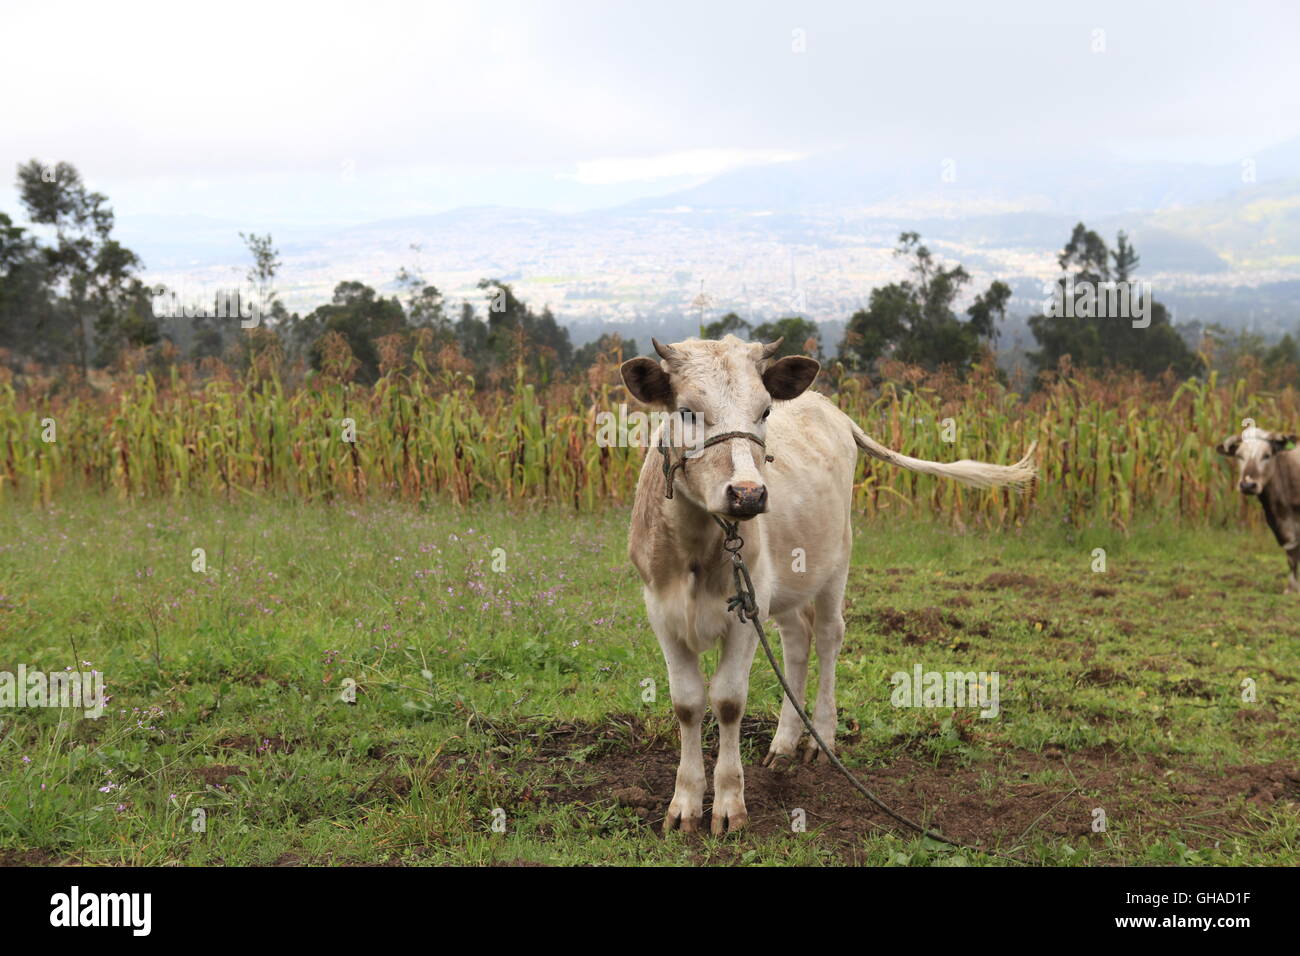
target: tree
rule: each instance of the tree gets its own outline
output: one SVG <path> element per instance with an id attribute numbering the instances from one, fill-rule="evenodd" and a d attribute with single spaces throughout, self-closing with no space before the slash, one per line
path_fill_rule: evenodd
<path id="1" fill-rule="evenodd" d="M 775 357 L 779 358 L 791 355 L 804 355 L 811 354 L 820 359 L 821 353 L 818 328 L 815 322 L 799 317 L 787 317 L 776 321 L 761 324 L 753 330 L 752 337 L 754 341 L 767 343 L 782 338 L 783 342 Z"/>
<path id="2" fill-rule="evenodd" d="M 728 334 L 734 334 L 742 338 L 750 338 L 751 325 L 734 312 L 730 312 L 717 321 L 704 326 L 702 335 L 703 339 L 718 340 L 723 338 Z"/>
<path id="3" fill-rule="evenodd" d="M 1262 366 L 1276 379 L 1282 382 L 1294 383 L 1300 373 L 1300 347 L 1289 332 L 1265 353 Z"/>
<path id="4" fill-rule="evenodd" d="M 443 295 L 435 286 L 426 283 L 421 276 L 402 268 L 397 275 L 397 283 L 406 293 L 405 307 L 409 323 L 414 327 L 432 329 L 439 340 L 448 341 L 451 336 L 451 323 L 444 311 Z"/>
<path id="5" fill-rule="evenodd" d="M 1110 277 L 1109 264 L 1109 253 L 1105 243 L 1098 234 L 1087 229 L 1081 221 L 1075 226 L 1070 239 L 1058 257 L 1058 262 L 1061 269 L 1067 272 L 1073 267 L 1079 281 L 1088 281 L 1094 283 L 1106 282 Z"/>
<path id="6" fill-rule="evenodd" d="M 994 281 L 985 292 L 978 295 L 966 314 L 970 317 L 970 327 L 978 337 L 995 343 L 1000 335 L 999 323 L 1005 319 L 1006 308 L 1012 294 L 1010 286 L 1001 281 Z"/>
<path id="7" fill-rule="evenodd" d="M 969 321 L 959 320 L 952 306 L 971 277 L 961 265 L 946 269 L 921 242 L 918 232 L 901 233 L 895 255 L 911 258 L 911 279 L 873 289 L 866 309 L 860 310 L 850 318 L 839 356 L 850 363 L 866 367 L 887 355 L 932 369 L 945 365 L 961 369 L 969 367 L 997 336 L 997 323 L 1003 316 L 1012 291 L 1006 284 L 995 280 L 967 311 Z"/>
<path id="8" fill-rule="evenodd" d="M 477 286 L 488 294 L 487 347 L 492 367 L 500 370 L 516 359 L 545 383 L 556 370 L 571 368 L 573 352 L 568 330 L 559 325 L 548 307 L 539 315 L 517 298 L 511 286 L 497 279 L 482 279 Z"/>
<path id="9" fill-rule="evenodd" d="M 323 356 L 320 343 L 326 333 L 335 332 L 343 336 L 359 364 L 356 379 L 371 385 L 379 378 L 379 356 L 375 342 L 381 337 L 405 330 L 407 326 L 405 314 L 398 298 L 387 299 L 377 296 L 375 290 L 359 282 L 345 281 L 336 285 L 331 303 L 317 308 L 307 317 L 307 321 L 316 325 L 320 333 L 313 343 L 311 354 L 313 368 L 320 369 Z"/>
<path id="10" fill-rule="evenodd" d="M 195 316 L 191 323 L 192 335 L 190 347 L 191 358 L 199 359 L 222 356 L 225 348 L 225 338 L 222 333 L 222 326 L 227 320 L 200 314 Z"/>
<path id="11" fill-rule="evenodd" d="M 591 367 L 601 355 L 609 356 L 616 362 L 639 356 L 640 352 L 634 339 L 625 339 L 617 332 L 603 334 L 596 340 L 579 347 L 574 354 L 573 364 L 575 369 L 581 370 Z"/>
<path id="12" fill-rule="evenodd" d="M 278 294 L 272 284 L 281 264 L 278 251 L 274 248 L 271 233 L 261 236 L 239 232 L 253 258 L 253 263 L 246 274 L 248 282 L 256 290 L 258 315 L 269 315 Z"/>
<path id="13" fill-rule="evenodd" d="M 153 300 L 150 290 L 137 279 L 133 278 L 114 291 L 112 303 L 100 307 L 94 322 L 96 365 L 103 366 L 111 364 L 124 348 L 135 348 L 157 345 L 162 337 L 158 321 L 153 312 Z"/>
<path id="14" fill-rule="evenodd" d="M 895 283 L 872 290 L 867 309 L 856 312 L 849 320 L 840 350 L 841 358 L 867 368 L 896 346 L 916 320 L 918 311 L 913 296 L 904 284 Z"/>
<path id="15" fill-rule="evenodd" d="M 60 360 L 60 348 L 49 326 L 53 305 L 44 258 L 35 239 L 6 215 L 0 212 L 0 347 L 47 362 Z"/>
<path id="16" fill-rule="evenodd" d="M 476 315 L 473 304 L 464 300 L 461 305 L 460 316 L 454 328 L 455 338 L 460 354 L 473 363 L 477 369 L 485 369 L 488 359 L 488 325 Z"/>
<path id="17" fill-rule="evenodd" d="M 1057 261 L 1062 271 L 1052 308 L 1027 320 L 1040 350 L 1028 354 L 1039 370 L 1055 368 L 1067 354 L 1075 366 L 1092 369 L 1128 368 L 1152 378 L 1168 370 L 1183 378 L 1200 372 L 1204 364 L 1170 322 L 1166 308 L 1134 283 L 1131 277 L 1141 259 L 1121 231 L 1113 254 L 1099 235 L 1078 222 Z M 1138 319 L 1139 300 L 1145 314 Z"/>
<path id="18" fill-rule="evenodd" d="M 138 257 L 111 237 L 115 217 L 104 195 L 87 190 L 76 168 L 64 162 L 48 167 L 34 159 L 19 166 L 17 183 L 21 200 L 32 223 L 55 227 L 55 246 L 40 248 L 49 280 L 63 287 L 65 301 L 52 311 L 51 331 L 57 339 L 69 339 L 75 359 L 85 374 L 94 348 L 98 362 L 108 362 L 120 347 L 152 344 L 159 340 L 158 324 L 148 303 L 148 292 L 134 273 L 143 266 Z"/>
<path id="19" fill-rule="evenodd" d="M 1114 264 L 1114 273 L 1116 281 L 1128 282 L 1140 263 L 1140 259 L 1131 245 L 1125 232 L 1121 230 L 1117 236 L 1117 249 L 1111 254 Z"/>
<path id="20" fill-rule="evenodd" d="M 405 295 L 405 307 L 409 323 L 415 328 L 430 329 L 434 334 L 432 339 L 441 346 L 455 340 L 451 320 L 444 310 L 443 294 L 425 279 L 418 265 L 410 269 L 401 266 L 396 277 L 396 283 Z M 412 242 L 409 247 L 418 257 L 422 250 L 422 245 Z"/>

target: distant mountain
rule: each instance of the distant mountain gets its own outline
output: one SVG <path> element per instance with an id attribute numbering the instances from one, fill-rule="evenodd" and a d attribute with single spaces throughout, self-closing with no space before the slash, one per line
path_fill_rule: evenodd
<path id="1" fill-rule="evenodd" d="M 340 237 L 378 239 L 387 242 L 399 242 L 406 237 L 420 237 L 453 232 L 524 228 L 550 228 L 563 225 L 568 215 L 545 210 L 492 206 L 475 206 L 458 208 L 435 214 L 379 220 L 345 228 L 335 234 Z"/>
<path id="2" fill-rule="evenodd" d="M 1119 229 L 1127 230 L 1141 256 L 1141 278 L 1158 276 L 1165 292 L 1194 294 L 1185 310 L 1221 318 L 1252 312 L 1280 328 L 1288 322 L 1287 283 L 1300 278 L 1300 144 L 1298 140 L 1253 156 L 1248 166 L 1151 163 L 1069 156 L 1008 162 L 901 163 L 843 153 L 735 171 L 667 196 L 581 213 L 485 206 L 329 228 L 258 223 L 255 232 L 271 231 L 282 254 L 281 292 L 289 308 L 306 310 L 327 300 L 336 282 L 354 278 L 392 295 L 399 268 L 418 270 L 450 299 L 480 299 L 476 284 L 484 276 L 510 281 L 531 305 L 551 307 L 564 321 L 634 324 L 700 319 L 699 292 L 704 291 L 709 315 L 734 310 L 756 322 L 799 311 L 820 322 L 841 321 L 866 302 L 872 288 L 903 275 L 892 251 L 900 231 L 917 230 L 945 262 L 962 262 L 981 284 L 998 277 L 1032 292 L 1057 273 L 1056 255 L 1076 222 L 1083 221 L 1112 242 Z M 121 217 L 122 240 L 142 254 L 154 279 L 197 289 L 228 284 L 246 270 L 249 259 L 234 222 L 191 216 Z M 1269 302 L 1256 302 L 1270 282 Z"/>
<path id="3" fill-rule="evenodd" d="M 170 272 L 227 264 L 241 274 L 247 269 L 248 252 L 239 232 L 265 233 L 268 229 L 261 222 L 251 225 L 245 222 L 192 214 L 152 214 L 134 215 L 119 210 L 116 220 L 115 236 L 129 248 L 141 256 L 149 270 Z M 307 226 L 279 223 L 272 230 L 277 244 L 282 250 L 320 242 L 322 228 L 316 225 Z M 337 227 L 326 227 L 327 233 L 334 231 Z"/>
<path id="4" fill-rule="evenodd" d="M 738 169 L 691 188 L 653 199 L 639 200 L 620 208 L 629 211 L 686 206 L 695 209 L 768 209 L 788 212 L 828 207 L 863 213 L 902 213 L 911 216 L 1025 212 L 1058 213 L 1084 218 L 1139 211 L 1153 211 L 1214 200 L 1242 186 L 1245 161 L 1259 183 L 1300 175 L 1300 139 L 1236 163 L 1216 165 L 1122 160 L 1078 155 L 1064 149 L 1059 156 L 995 160 L 979 157 L 934 157 L 927 161 L 891 161 L 840 152 L 791 162 Z"/>
<path id="5" fill-rule="evenodd" d="M 1196 237 L 1197 241 L 1214 250 L 1232 268 L 1245 271 L 1270 270 L 1300 270 L 1300 177 L 1246 186 L 1226 197 L 1191 207 L 1167 210 L 1150 216 L 1148 220 L 1152 225 L 1173 234 Z"/>

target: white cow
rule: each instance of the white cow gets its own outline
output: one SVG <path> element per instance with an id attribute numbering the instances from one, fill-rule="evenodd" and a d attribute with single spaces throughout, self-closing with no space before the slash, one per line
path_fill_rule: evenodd
<path id="1" fill-rule="evenodd" d="M 806 391 L 820 370 L 817 361 L 797 355 L 772 361 L 781 343 L 747 343 L 729 335 L 721 341 L 690 340 L 669 346 L 653 342 L 661 361 L 637 357 L 620 369 L 629 392 L 642 402 L 675 413 L 658 431 L 639 477 L 630 532 L 629 555 L 643 579 L 646 609 L 667 664 L 673 708 L 680 724 L 681 752 L 675 792 L 665 818 L 665 829 L 697 830 L 704 815 L 705 773 L 700 735 L 707 697 L 698 657 L 721 638 L 720 659 L 708 695 L 720 727 L 720 750 L 714 774 L 713 833 L 736 830 L 748 823 L 739 746 L 740 725 L 757 638 L 752 625 L 727 612 L 726 601 L 734 591 L 729 557 L 722 550 L 723 534 L 712 515 L 742 522 L 743 554 L 753 576 L 760 620 L 774 619 L 780 627 L 785 671 L 802 707 L 812 638 L 816 637 L 819 677 L 813 721 L 820 735 L 832 748 L 836 723 L 835 666 L 844 633 L 843 600 L 851 551 L 851 497 L 858 449 L 894 465 L 983 487 L 1025 484 L 1033 479 L 1032 449 L 1013 467 L 966 460 L 947 464 L 908 458 L 878 444 L 821 394 Z M 787 698 L 765 763 L 794 757 L 804 734 L 801 722 Z M 816 743 L 808 739 L 805 760 L 819 757 Z"/>

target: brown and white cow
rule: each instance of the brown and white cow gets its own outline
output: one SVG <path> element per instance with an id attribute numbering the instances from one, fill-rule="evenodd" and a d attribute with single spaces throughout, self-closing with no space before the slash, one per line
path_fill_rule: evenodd
<path id="1" fill-rule="evenodd" d="M 1266 520 L 1287 557 L 1289 565 L 1289 579 L 1283 593 L 1300 592 L 1297 569 L 1300 564 L 1300 449 L 1285 450 L 1287 445 L 1296 443 L 1297 436 L 1264 431 L 1253 426 L 1223 440 L 1215 449 L 1221 454 L 1238 462 L 1238 490 L 1243 494 L 1257 496 L 1263 508 Z"/>
<path id="2" fill-rule="evenodd" d="M 673 413 L 655 433 L 653 443 L 663 442 L 673 470 L 666 476 L 661 452 L 651 448 L 639 476 L 630 532 L 629 555 L 643 579 L 646 609 L 667 665 L 673 708 L 680 724 L 681 752 L 675 792 L 665 817 L 665 829 L 697 830 L 704 813 L 705 773 L 701 737 L 707 695 L 698 657 L 720 640 L 720 659 L 707 694 L 720 728 L 720 748 L 714 774 L 713 833 L 735 830 L 748 823 L 738 737 L 757 640 L 753 627 L 726 610 L 734 585 L 721 531 L 712 516 L 743 521 L 744 555 L 755 585 L 760 620 L 776 620 L 781 632 L 784 668 L 802 707 L 813 638 L 820 664 L 813 725 L 832 748 L 836 723 L 835 667 L 844 632 L 843 600 L 851 551 L 851 498 L 858 450 L 895 465 L 981 487 L 1020 485 L 1033 480 L 1032 450 L 1013 467 L 965 460 L 947 464 L 909 458 L 879 445 L 824 396 L 807 390 L 820 370 L 817 361 L 796 355 L 772 361 L 780 344 L 747 343 L 729 335 L 721 341 L 688 340 L 668 346 L 653 343 L 661 361 L 638 357 L 621 366 L 627 389 L 641 402 Z M 765 764 L 794 757 L 804 734 L 802 724 L 787 698 Z M 809 738 L 804 760 L 823 757 Z"/>

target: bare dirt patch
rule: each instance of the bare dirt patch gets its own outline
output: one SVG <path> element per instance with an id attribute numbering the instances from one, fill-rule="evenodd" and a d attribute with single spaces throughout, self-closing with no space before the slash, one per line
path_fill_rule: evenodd
<path id="1" fill-rule="evenodd" d="M 208 786 L 223 786 L 229 777 L 246 775 L 246 771 L 241 767 L 233 765 L 215 765 L 211 766 L 192 769 L 188 772 Z"/>
<path id="2" fill-rule="evenodd" d="M 54 854 L 42 849 L 23 849 L 21 850 L 0 850 L 0 867 L 40 866 L 45 867 L 59 864 L 59 858 Z"/>
<path id="3" fill-rule="evenodd" d="M 1123 753 L 1108 745 L 1072 751 L 1051 747 L 1042 752 L 1009 751 L 992 760 L 960 765 L 951 757 L 936 764 L 907 755 L 893 758 L 888 766 L 855 770 L 882 799 L 904 815 L 926 822 L 947 836 L 989 850 L 1014 846 L 1030 834 L 1065 839 L 1092 838 L 1101 846 L 1105 837 L 1092 832 L 1093 808 L 1103 804 L 1112 823 L 1138 832 L 1167 833 L 1178 830 L 1180 820 L 1196 818 L 1197 829 L 1181 834 L 1190 847 L 1213 840 L 1198 836 L 1210 825 L 1220 832 L 1248 832 L 1258 826 L 1249 809 L 1300 801 L 1300 765 L 1290 761 L 1215 769 L 1173 764 L 1163 758 Z M 801 765 L 789 772 L 746 763 L 746 798 L 753 834 L 791 833 L 792 812 L 797 808 L 806 811 L 808 828 L 831 840 L 844 863 L 859 860 L 861 838 L 885 830 L 898 833 L 901 827 L 866 802 L 836 770 L 828 765 Z M 541 794 L 546 802 L 586 808 L 615 804 L 633 808 L 645 827 L 658 830 L 673 792 L 678 755 L 676 745 L 654 740 L 634 749 L 610 751 L 586 762 L 586 779 L 579 784 L 560 777 Z M 710 774 L 713 749 L 706 748 Z"/>
<path id="4" fill-rule="evenodd" d="M 870 617 L 855 615 L 853 619 L 864 617 L 873 621 L 885 635 L 901 636 L 903 644 L 917 646 L 936 641 L 951 642 L 965 626 L 961 618 L 939 607 L 927 607 L 910 610 L 902 610 L 887 607 L 876 610 Z"/>
<path id="5" fill-rule="evenodd" d="M 1120 684 L 1128 684 L 1132 683 L 1131 679 L 1126 675 L 1112 669 L 1103 667 L 1098 667 L 1090 670 L 1081 675 L 1078 680 L 1079 685 L 1105 687 Z"/>
<path id="6" fill-rule="evenodd" d="M 1189 677 L 1176 681 L 1166 681 L 1161 686 L 1161 690 L 1166 693 L 1181 697 L 1190 697 L 1213 701 L 1218 695 L 1218 689 L 1195 677 Z"/>
<path id="7" fill-rule="evenodd" d="M 250 735 L 239 735 L 230 737 L 217 741 L 217 746 L 250 754 L 271 752 L 280 753 L 291 753 L 295 749 L 293 744 L 285 740 L 280 735 L 273 735 L 269 737 L 257 737 Z"/>
<path id="8" fill-rule="evenodd" d="M 1024 590 L 1041 590 L 1044 583 L 1038 578 L 1022 573 L 1014 573 L 998 572 L 989 575 L 980 583 L 979 587 L 984 590 L 998 590 L 1010 588 Z"/>

